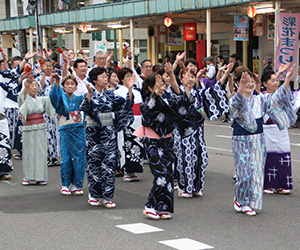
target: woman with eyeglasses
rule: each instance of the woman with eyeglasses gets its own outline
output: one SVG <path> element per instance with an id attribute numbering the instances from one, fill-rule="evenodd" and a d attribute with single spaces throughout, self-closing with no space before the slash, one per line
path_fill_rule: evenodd
<path id="1" fill-rule="evenodd" d="M 108 78 L 107 72 L 105 68 L 98 67 L 91 70 L 89 74 L 89 78 L 94 86 L 94 90 L 88 85 L 88 92 L 81 104 L 80 108 L 86 115 L 86 136 L 87 158 L 87 177 L 89 189 L 89 194 L 88 203 L 93 206 L 101 206 L 100 199 L 103 199 L 104 206 L 108 208 L 113 208 L 117 206 L 113 201 L 115 182 L 115 171 L 117 159 L 117 132 L 123 130 L 132 123 L 134 119 L 130 103 L 132 99 L 132 90 L 133 82 L 128 83 L 129 92 L 125 99 L 106 89 Z"/>

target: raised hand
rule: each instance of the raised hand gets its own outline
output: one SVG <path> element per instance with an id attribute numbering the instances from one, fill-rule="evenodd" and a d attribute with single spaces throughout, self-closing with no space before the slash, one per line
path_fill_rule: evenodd
<path id="1" fill-rule="evenodd" d="M 173 72 L 173 68 L 171 63 L 170 62 L 166 62 L 164 66 L 165 68 L 165 72 L 168 73 L 170 75 L 169 73 L 172 73 Z"/>
<path id="2" fill-rule="evenodd" d="M 289 68 L 290 64 L 288 61 L 286 64 L 281 64 L 278 70 L 278 73 L 279 75 L 285 71 Z"/>
<path id="3" fill-rule="evenodd" d="M 4 60 L 5 61 L 7 61 L 7 56 L 4 50 L 2 49 L 1 48 L 1 53 Z"/>
<path id="4" fill-rule="evenodd" d="M 39 58 L 43 58 L 43 53 L 41 49 L 39 48 L 37 48 L 37 55 Z"/>
<path id="5" fill-rule="evenodd" d="M 128 87 L 127 85 L 128 89 L 132 89 L 135 82 L 136 76 L 133 74 L 131 78 L 128 82 Z"/>
<path id="6" fill-rule="evenodd" d="M 25 59 L 28 60 L 32 58 L 37 55 L 37 52 L 30 53 L 32 52 L 28 51 L 25 56 Z"/>
<path id="7" fill-rule="evenodd" d="M 107 57 L 107 62 L 110 62 L 112 58 L 113 54 L 113 51 L 111 51 L 111 52 Z"/>
<path id="8" fill-rule="evenodd" d="M 247 73 L 249 72 L 243 72 L 239 83 L 239 87 L 245 88 L 247 84 L 251 79 L 249 74 Z"/>
<path id="9" fill-rule="evenodd" d="M 185 52 L 181 53 L 182 54 L 178 53 L 176 56 L 176 61 L 184 60 L 183 59 L 186 53 L 187 52 Z"/>
<path id="10" fill-rule="evenodd" d="M 288 79 L 290 79 L 296 67 L 296 64 L 294 64 L 288 71 L 286 77 Z"/>
<path id="11" fill-rule="evenodd" d="M 130 48 L 128 46 L 126 49 L 128 57 L 132 58 L 132 52 Z"/>

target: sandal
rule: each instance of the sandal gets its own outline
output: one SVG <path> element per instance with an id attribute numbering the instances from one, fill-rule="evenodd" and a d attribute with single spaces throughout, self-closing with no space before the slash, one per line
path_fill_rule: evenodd
<path id="1" fill-rule="evenodd" d="M 31 185 L 30 184 L 29 181 L 23 180 L 22 183 L 22 185 L 27 186 Z"/>
<path id="2" fill-rule="evenodd" d="M 60 194 L 68 196 L 72 195 L 71 191 L 68 189 L 61 189 L 60 192 Z"/>
<path id="3" fill-rule="evenodd" d="M 105 207 L 110 208 L 115 208 L 116 206 L 116 204 L 114 202 L 110 201 L 104 201 L 104 203 Z"/>
<path id="4" fill-rule="evenodd" d="M 171 219 L 171 215 L 165 212 L 162 212 L 160 213 L 157 214 L 160 216 L 160 219 Z"/>
<path id="5" fill-rule="evenodd" d="M 48 184 L 47 183 L 46 181 L 37 181 L 36 184 L 40 186 L 44 186 Z"/>
<path id="6" fill-rule="evenodd" d="M 242 208 L 241 208 L 243 213 L 249 216 L 253 216 L 256 215 L 256 212 L 248 206 L 242 206 Z"/>
<path id="7" fill-rule="evenodd" d="M 84 192 L 82 190 L 78 189 L 77 190 L 73 190 L 70 192 L 74 195 L 75 195 L 79 196 L 84 194 Z"/>

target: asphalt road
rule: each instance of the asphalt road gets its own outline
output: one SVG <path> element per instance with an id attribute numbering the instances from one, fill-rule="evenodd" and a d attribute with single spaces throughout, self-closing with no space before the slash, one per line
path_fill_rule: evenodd
<path id="1" fill-rule="evenodd" d="M 233 159 L 231 149 L 231 129 L 229 124 L 222 124 L 221 119 L 212 122 L 206 121 L 205 128 L 205 135 L 209 158 L 209 163 L 206 173 L 204 196 L 199 198 L 187 199 L 179 198 L 175 192 L 175 212 L 171 220 L 151 221 L 142 214 L 143 208 L 152 184 L 152 176 L 147 165 L 145 165 L 144 173 L 139 175 L 141 181 L 133 183 L 124 183 L 121 178 L 117 178 L 114 202 L 118 203 L 116 209 L 108 209 L 103 206 L 99 207 L 92 207 L 88 205 L 87 200 L 88 191 L 86 181 L 83 189 L 86 193 L 82 197 L 65 197 L 59 194 L 60 186 L 60 178 L 59 167 L 49 167 L 49 184 L 45 186 L 33 186 L 25 187 L 21 185 L 22 177 L 21 161 L 14 160 L 13 178 L 9 181 L 0 181 L 0 249 L 16 250 L 39 249 L 68 249 L 72 250 L 91 249 L 129 250 L 176 249 L 185 249 L 189 250 L 198 249 L 256 249 L 273 250 L 300 249 L 300 191 L 299 187 L 300 181 L 300 129 L 289 129 L 291 140 L 294 190 L 291 195 L 264 195 L 263 209 L 256 215 L 252 217 L 237 213 L 233 210 L 234 183 L 232 179 L 234 172 Z M 122 228 L 130 227 L 135 233 Z M 152 232 L 142 233 L 144 229 Z M 146 228 L 150 226 L 155 228 Z"/>

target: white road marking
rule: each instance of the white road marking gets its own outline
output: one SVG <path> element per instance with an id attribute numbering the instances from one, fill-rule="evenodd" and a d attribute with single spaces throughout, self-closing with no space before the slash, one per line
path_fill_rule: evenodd
<path id="1" fill-rule="evenodd" d="M 300 143 L 290 143 L 291 146 L 295 146 L 299 147 L 300 145 Z"/>
<path id="2" fill-rule="evenodd" d="M 159 228 L 148 225 L 144 223 L 133 223 L 135 224 L 131 224 L 117 225 L 115 226 L 117 227 L 135 234 L 139 234 L 150 233 L 164 231 L 164 230 Z"/>
<path id="3" fill-rule="evenodd" d="M 181 239 L 167 240 L 163 241 L 159 241 L 159 243 L 166 245 L 175 249 L 182 250 L 198 250 L 211 249 L 215 247 L 213 247 L 208 245 L 188 238 L 183 238 Z"/>
<path id="4" fill-rule="evenodd" d="M 212 135 L 215 137 L 224 138 L 228 139 L 232 139 L 232 136 L 222 135 Z"/>

